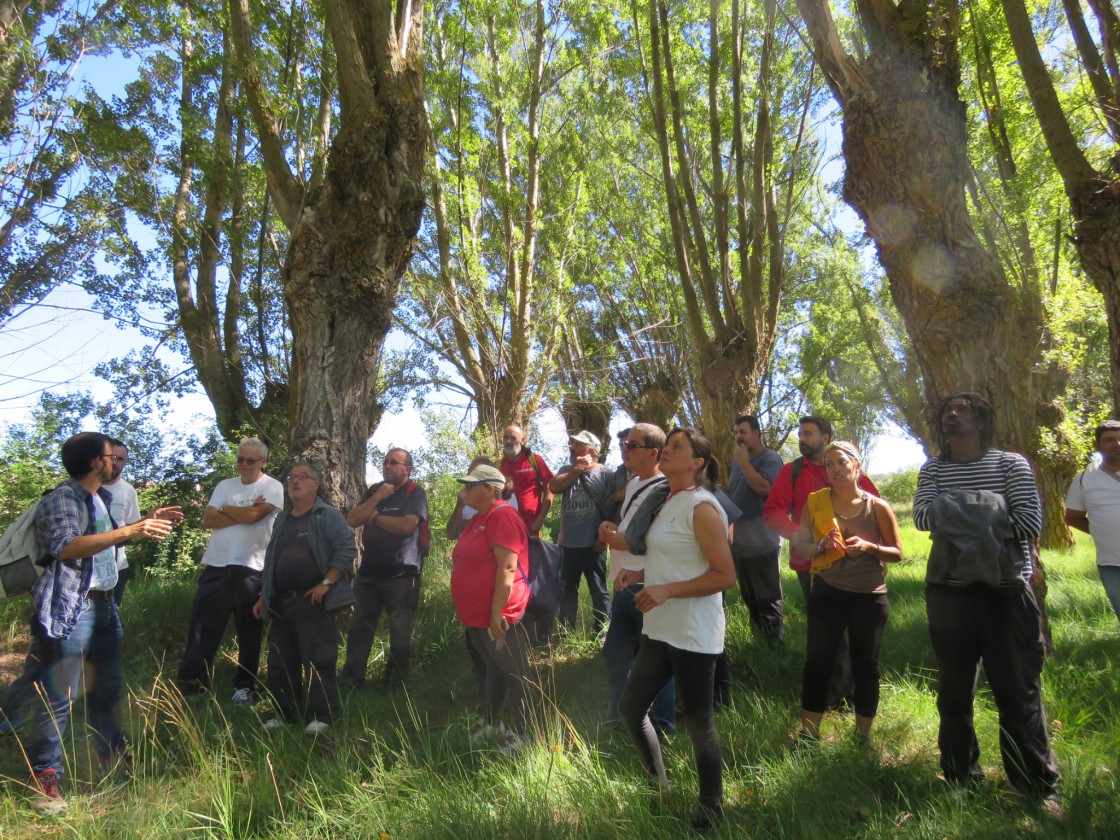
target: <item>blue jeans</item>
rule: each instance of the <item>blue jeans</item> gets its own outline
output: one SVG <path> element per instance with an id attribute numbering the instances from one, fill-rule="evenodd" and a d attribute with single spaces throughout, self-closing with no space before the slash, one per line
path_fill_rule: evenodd
<path id="1" fill-rule="evenodd" d="M 47 702 L 38 704 L 35 712 L 34 727 L 27 749 L 29 763 L 35 773 L 51 769 L 63 772 L 63 745 L 73 702 L 84 690 L 89 724 L 96 734 L 96 750 L 104 758 L 123 751 L 124 741 L 120 717 L 120 699 L 123 683 L 120 643 L 123 631 L 115 603 L 111 599 L 88 601 L 69 637 L 65 639 L 50 639 L 37 621 L 32 622 L 33 638 L 40 650 L 40 681 Z"/>
<path id="2" fill-rule="evenodd" d="M 1098 572 L 1106 594 L 1115 614 L 1120 618 L 1120 566 L 1110 565 L 1108 566 L 1098 565 Z"/>
<path id="3" fill-rule="evenodd" d="M 644 617 L 634 604 L 635 595 L 644 587 L 638 584 L 623 590 L 615 590 L 612 601 L 611 616 L 603 647 L 603 655 L 608 675 L 610 691 L 610 711 L 612 715 L 618 714 L 618 702 L 628 679 L 641 642 Z M 676 714 L 675 710 L 676 698 L 675 682 L 671 678 L 659 692 L 653 702 L 651 714 L 654 725 L 662 731 L 672 731 L 675 726 Z"/>

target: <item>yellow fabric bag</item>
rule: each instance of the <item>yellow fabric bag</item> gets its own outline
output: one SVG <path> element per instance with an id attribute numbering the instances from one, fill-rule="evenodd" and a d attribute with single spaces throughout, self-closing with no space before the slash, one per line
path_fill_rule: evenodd
<path id="1" fill-rule="evenodd" d="M 812 532 L 818 543 L 826 537 L 834 529 L 842 533 L 839 525 L 835 517 L 835 513 L 831 499 L 831 488 L 825 488 L 809 494 L 806 504 L 810 515 Z M 837 548 L 831 548 L 825 553 L 812 558 L 810 571 L 811 577 L 826 569 L 830 568 L 837 560 L 845 556 L 845 552 Z"/>

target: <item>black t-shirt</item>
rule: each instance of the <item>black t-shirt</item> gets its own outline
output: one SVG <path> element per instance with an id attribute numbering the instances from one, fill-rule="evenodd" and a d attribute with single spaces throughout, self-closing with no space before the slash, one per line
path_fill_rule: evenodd
<path id="1" fill-rule="evenodd" d="M 422 559 L 419 549 L 419 526 L 407 535 L 395 535 L 375 524 L 363 526 L 363 552 L 358 574 L 365 577 L 390 578 L 419 575 L 422 567 Z M 428 504 L 425 490 L 418 483 L 409 480 L 390 496 L 383 500 L 378 507 L 379 515 L 398 517 L 416 515 L 421 523 L 428 520 Z M 369 488 L 358 503 L 364 502 L 380 487 L 380 483 Z"/>
<path id="2" fill-rule="evenodd" d="M 309 540 L 309 535 L 312 510 L 300 516 L 286 515 L 277 539 L 275 554 L 276 571 L 275 576 L 275 591 L 279 594 L 310 589 L 322 581 L 322 574 L 312 552 Z"/>

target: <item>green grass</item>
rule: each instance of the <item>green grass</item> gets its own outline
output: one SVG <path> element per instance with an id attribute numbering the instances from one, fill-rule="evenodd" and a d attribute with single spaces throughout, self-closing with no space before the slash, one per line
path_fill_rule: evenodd
<path id="1" fill-rule="evenodd" d="M 599 725 L 606 704 L 606 678 L 596 643 L 585 634 L 567 638 L 535 666 L 546 698 L 531 747 L 515 758 L 469 744 L 477 709 L 461 690 L 469 683 L 466 656 L 449 598 L 447 565 L 432 557 L 416 627 L 416 674 L 406 690 L 386 695 L 373 688 L 348 697 L 343 716 L 326 736 L 312 740 L 296 728 L 269 735 L 260 729 L 269 707 L 246 710 L 228 704 L 230 665 L 223 663 L 215 700 L 184 701 L 172 687 L 194 582 L 133 581 L 124 609 L 128 723 L 136 756 L 137 777 L 128 785 L 99 778 L 77 710 L 68 745 L 70 811 L 62 818 L 40 818 L 26 806 L 27 763 L 17 739 L 0 741 L 0 836 L 91 838 L 455 838 L 680 838 L 697 793 L 690 743 L 679 733 L 665 750 L 673 794 L 655 815 L 634 751 L 623 731 Z M 921 560 L 891 570 L 892 612 L 883 650 L 883 694 L 872 757 L 850 743 L 851 718 L 828 715 L 821 750 L 804 756 L 787 749 L 796 726 L 805 628 L 803 604 L 793 575 L 787 577 L 787 645 L 777 653 L 753 642 L 737 591 L 728 593 L 728 648 L 734 683 L 734 702 L 717 716 L 724 752 L 728 825 L 716 836 L 768 838 L 1108 838 L 1120 835 L 1120 721 L 1118 717 L 1120 630 L 1097 579 L 1090 544 L 1070 554 L 1045 556 L 1050 577 L 1049 606 L 1056 650 L 1044 673 L 1045 699 L 1062 774 L 1068 819 L 1064 827 L 1044 822 L 1009 789 L 999 763 L 996 713 L 985 687 L 978 697 L 977 718 L 987 784 L 966 796 L 947 788 L 937 776 L 935 673 L 925 622 Z M 26 642 L 26 600 L 2 604 L 8 632 L 0 636 L 0 661 L 9 680 Z M 903 535 L 908 557 L 924 557 L 928 537 L 907 527 Z"/>

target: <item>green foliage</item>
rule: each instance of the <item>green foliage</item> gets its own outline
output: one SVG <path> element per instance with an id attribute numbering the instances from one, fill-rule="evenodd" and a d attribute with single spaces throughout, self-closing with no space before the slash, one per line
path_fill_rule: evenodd
<path id="1" fill-rule="evenodd" d="M 200 436 L 159 432 L 150 417 L 135 419 L 108 406 L 98 406 L 86 395 L 57 395 L 49 392 L 42 395 L 29 423 L 8 425 L 0 439 L 0 465 L 5 479 L 0 483 L 0 528 L 13 520 L 45 492 L 67 477 L 59 461 L 62 442 L 80 431 L 100 430 L 124 441 L 129 448 L 130 461 L 122 477 L 136 487 L 142 514 L 157 506 L 180 505 L 186 518 L 164 541 L 143 540 L 129 546 L 129 563 L 135 569 L 146 569 L 158 576 L 192 574 L 207 542 L 209 533 L 202 528 L 202 514 L 216 481 L 234 475 L 234 452 L 213 427 Z M 273 463 L 282 463 L 284 452 L 273 453 Z"/>
<path id="2" fill-rule="evenodd" d="M 304 840 L 309 837 L 468 838 L 521 837 L 679 840 L 697 795 L 692 746 L 683 731 L 665 740 L 664 755 L 673 791 L 654 806 L 628 734 L 601 724 L 607 694 L 601 652 L 585 628 L 534 659 L 534 679 L 546 695 L 526 750 L 510 757 L 469 737 L 480 719 L 469 693 L 469 667 L 449 598 L 447 562 L 437 553 L 428 567 L 417 620 L 415 672 L 405 691 L 359 691 L 344 697 L 344 711 L 327 734 L 311 739 L 294 727 L 268 735 L 260 726 L 273 713 L 268 700 L 252 711 L 229 706 L 232 643 L 222 649 L 214 697 L 185 701 L 171 685 L 194 590 L 191 582 L 139 580 L 124 602 L 128 726 L 136 759 L 136 778 L 129 786 L 103 781 L 81 725 L 68 747 L 70 802 L 64 829 L 74 837 L 164 838 L 192 836 Z M 786 571 L 787 644 L 776 652 L 751 638 L 746 610 L 735 591 L 727 593 L 728 649 L 733 683 L 731 703 L 716 714 L 724 758 L 727 825 L 717 836 L 766 839 L 832 837 L 866 840 L 1052 837 L 1104 840 L 1113 836 L 1120 812 L 1116 780 L 1120 740 L 1115 698 L 1120 695 L 1117 625 L 1096 577 L 1091 546 L 1083 543 L 1073 554 L 1045 554 L 1051 585 L 1049 605 L 1057 649 L 1044 673 L 1044 696 L 1062 777 L 1068 824 L 1050 824 L 1009 789 L 1000 765 L 997 715 L 989 688 L 981 682 L 975 709 L 985 783 L 967 794 L 950 789 L 938 778 L 936 672 L 924 614 L 923 563 L 907 563 L 890 571 L 892 609 L 882 652 L 882 700 L 869 755 L 851 742 L 851 716 L 827 714 L 819 751 L 790 751 L 797 713 L 805 635 L 804 609 L 794 577 Z M 10 780 L 0 815 L 0 836 L 21 840 L 53 832 L 60 824 L 30 815 L 22 782 L 27 772 L 18 740 L 0 741 L 0 774 Z M 906 527 L 903 536 L 907 557 L 922 557 L 927 537 Z M 0 640 L 0 662 L 18 661 L 27 638 Z M 0 603 L 0 615 L 22 624 L 26 602 Z"/>
<path id="3" fill-rule="evenodd" d="M 909 516 L 917 486 L 918 469 L 900 471 L 884 475 L 872 477 L 882 497 L 890 503 L 895 512 L 900 518 Z"/>

